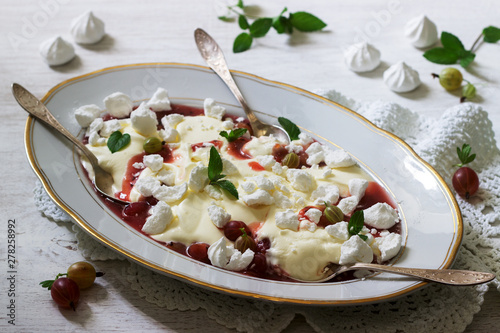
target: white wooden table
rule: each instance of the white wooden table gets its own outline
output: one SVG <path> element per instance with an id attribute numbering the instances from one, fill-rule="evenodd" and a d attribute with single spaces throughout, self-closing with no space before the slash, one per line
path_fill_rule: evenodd
<path id="1" fill-rule="evenodd" d="M 329 25 L 323 33 L 297 34 L 291 37 L 273 33 L 257 41 L 250 51 L 238 55 L 231 52 L 232 40 L 240 33 L 236 23 L 225 23 L 216 19 L 216 7 L 224 1 L 155 1 L 106 1 L 28 0 L 15 2 L 2 0 L 0 15 L 0 55 L 2 126 L 0 145 L 2 218 L 0 272 L 7 277 L 7 236 L 9 220 L 16 220 L 16 247 L 17 271 L 15 284 L 16 326 L 9 325 L 6 308 L 12 298 L 7 292 L 10 286 L 6 278 L 2 278 L 0 284 L 0 331 L 133 331 L 214 332 L 229 331 L 208 318 L 204 311 L 169 311 L 157 307 L 140 298 L 135 291 L 126 289 L 118 276 L 106 276 L 86 294 L 82 307 L 87 316 L 59 311 L 46 292 L 37 285 L 50 274 L 62 271 L 71 263 L 82 259 L 81 254 L 75 250 L 70 231 L 66 226 L 54 223 L 41 216 L 33 204 L 32 193 L 36 178 L 25 157 L 23 138 L 26 115 L 15 103 L 10 91 L 11 82 L 19 82 L 40 97 L 59 82 L 84 73 L 114 65 L 149 62 L 178 62 L 204 64 L 193 43 L 193 30 L 199 26 L 207 31 L 221 44 L 231 68 L 307 89 L 333 88 L 354 99 L 367 101 L 379 99 L 397 102 L 423 115 L 437 119 L 446 109 L 458 103 L 457 95 L 443 90 L 429 73 L 441 71 L 443 66 L 433 64 L 422 58 L 422 51 L 414 48 L 403 36 L 403 26 L 409 19 L 422 13 L 427 15 L 443 30 L 456 34 L 469 48 L 486 25 L 499 25 L 499 8 L 496 0 L 439 2 L 434 0 L 402 1 L 330 1 L 312 0 L 305 2 L 297 0 L 281 1 L 245 0 L 246 5 L 259 5 L 265 15 L 277 15 L 285 5 L 292 11 L 305 10 L 317 15 Z M 38 53 L 39 43 L 58 33 L 70 41 L 69 28 L 72 19 L 89 9 L 105 21 L 108 34 L 100 44 L 86 47 L 76 46 L 77 58 L 65 66 L 51 68 L 44 64 Z M 500 71 L 500 44 L 483 44 L 477 53 L 476 60 L 464 74 L 468 80 L 478 84 L 478 101 L 490 114 L 498 141 L 500 137 L 499 83 Z M 383 63 L 376 71 L 366 74 L 354 74 L 343 63 L 342 48 L 362 39 L 367 39 L 381 50 Z M 420 72 L 423 83 L 416 91 L 404 94 L 393 93 L 383 84 L 382 73 L 388 66 L 402 59 Z M 492 332 L 500 323 L 500 298 L 497 291 L 489 291 L 481 310 L 466 332 Z M 285 332 L 309 332 L 312 328 L 299 316 Z M 44 224 L 46 232 L 35 235 L 29 232 L 34 224 Z M 105 271 L 118 262 L 98 262 L 98 267 Z"/>

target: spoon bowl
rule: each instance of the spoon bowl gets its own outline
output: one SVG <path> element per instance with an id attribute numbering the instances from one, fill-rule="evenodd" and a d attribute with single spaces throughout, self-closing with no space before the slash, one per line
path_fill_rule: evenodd
<path id="1" fill-rule="evenodd" d="M 60 124 L 43 103 L 30 92 L 22 86 L 16 83 L 12 83 L 12 91 L 15 98 L 19 105 L 31 115 L 40 120 L 52 128 L 56 130 L 77 147 L 80 153 L 84 155 L 92 166 L 94 173 L 94 184 L 96 189 L 104 196 L 116 202 L 128 204 L 128 202 L 119 199 L 114 196 L 112 190 L 113 179 L 112 175 L 100 167 L 96 157 L 85 145 Z"/>
<path id="2" fill-rule="evenodd" d="M 211 69 L 221 78 L 231 91 L 242 107 L 250 123 L 254 136 L 273 136 L 279 141 L 286 143 L 290 143 L 290 138 L 285 130 L 278 126 L 266 123 L 258 119 L 252 110 L 248 105 L 241 92 L 235 82 L 229 70 L 223 53 L 220 47 L 212 37 L 202 29 L 198 28 L 194 33 L 196 44 L 202 56 Z"/>
<path id="3" fill-rule="evenodd" d="M 435 282 L 449 285 L 466 286 L 481 284 L 491 281 L 495 278 L 496 274 L 464 270 L 440 269 L 423 269 L 399 267 L 367 263 L 357 263 L 349 265 L 342 265 L 330 264 L 325 268 L 324 273 L 328 275 L 324 278 L 313 281 L 294 279 L 299 282 L 319 283 L 328 281 L 345 272 L 353 270 L 366 270 L 391 273 L 413 277 L 426 281 Z"/>

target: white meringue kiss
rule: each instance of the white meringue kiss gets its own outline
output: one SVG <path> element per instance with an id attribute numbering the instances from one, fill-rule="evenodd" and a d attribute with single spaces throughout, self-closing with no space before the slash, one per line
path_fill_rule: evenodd
<path id="1" fill-rule="evenodd" d="M 75 41 L 80 44 L 93 44 L 98 42 L 102 39 L 105 34 L 104 22 L 98 18 L 90 11 L 89 11 L 76 18 L 72 21 L 71 28 L 71 33 Z"/>
<path id="2" fill-rule="evenodd" d="M 47 64 L 51 66 L 56 66 L 64 64 L 72 60 L 75 56 L 75 51 L 73 45 L 63 39 L 59 36 L 47 40 L 41 43 L 39 50 L 40 54 Z"/>
<path id="3" fill-rule="evenodd" d="M 384 72 L 383 77 L 385 83 L 392 91 L 399 92 L 408 92 L 413 90 L 417 88 L 421 83 L 418 72 L 416 71 L 405 63 L 402 61 L 390 67 Z"/>
<path id="4" fill-rule="evenodd" d="M 345 63 L 349 69 L 355 72 L 366 72 L 374 70 L 375 68 L 379 66 L 380 62 L 381 55 L 379 50 L 372 45 L 365 42 L 355 44 L 351 45 L 345 52 L 344 55 Z"/>
<path id="5" fill-rule="evenodd" d="M 407 22 L 404 31 L 405 35 L 411 42 L 415 47 L 421 48 L 425 48 L 430 46 L 436 43 L 438 39 L 438 34 L 436 25 L 428 18 L 424 14 L 414 18 Z"/>

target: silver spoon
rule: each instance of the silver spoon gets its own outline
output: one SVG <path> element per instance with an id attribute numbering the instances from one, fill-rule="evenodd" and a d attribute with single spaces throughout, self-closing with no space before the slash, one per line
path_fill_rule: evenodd
<path id="1" fill-rule="evenodd" d="M 253 133 L 256 137 L 273 135 L 275 137 L 280 141 L 288 143 L 290 139 L 286 131 L 281 128 L 281 127 L 265 123 L 259 120 L 244 99 L 229 70 L 223 53 L 219 46 L 213 38 L 203 30 L 199 28 L 195 30 L 194 36 L 197 46 L 202 56 L 206 62 L 225 83 L 238 101 L 239 101 L 249 120 Z"/>
<path id="2" fill-rule="evenodd" d="M 408 268 L 366 263 L 357 263 L 350 265 L 343 265 L 329 264 L 325 269 L 325 273 L 329 273 L 328 276 L 320 280 L 310 281 L 295 279 L 295 280 L 300 282 L 319 283 L 329 281 L 340 274 L 348 271 L 364 269 L 374 271 L 391 273 L 413 277 L 426 281 L 430 281 L 444 284 L 462 286 L 467 286 L 485 283 L 495 279 L 495 275 L 496 274 L 464 270 L 440 269 L 426 269 Z"/>
<path id="3" fill-rule="evenodd" d="M 95 176 L 94 183 L 95 187 L 100 193 L 114 201 L 128 204 L 128 202 L 116 198 L 112 193 L 113 176 L 101 168 L 95 155 L 79 140 L 70 133 L 67 129 L 62 126 L 50 112 L 44 104 L 31 93 L 19 84 L 13 82 L 12 87 L 12 91 L 15 98 L 21 107 L 33 116 L 42 121 L 57 131 L 70 141 L 83 153 L 90 163 L 93 169 Z"/>

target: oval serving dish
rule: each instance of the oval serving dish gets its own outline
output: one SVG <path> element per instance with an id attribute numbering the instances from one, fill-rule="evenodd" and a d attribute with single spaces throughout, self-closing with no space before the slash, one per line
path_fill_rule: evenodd
<path id="1" fill-rule="evenodd" d="M 264 121 L 277 124 L 277 117 L 286 117 L 320 142 L 347 150 L 370 175 L 392 196 L 401 216 L 403 242 L 401 252 L 390 264 L 407 267 L 443 269 L 451 267 L 461 242 L 463 230 L 461 215 L 457 203 L 443 179 L 403 141 L 389 132 L 383 131 L 355 112 L 322 97 L 289 85 L 271 81 L 246 73 L 233 71 L 233 75 L 250 105 Z M 108 209 L 94 191 L 79 163 L 79 158 L 73 147 L 64 139 L 33 118 L 28 118 L 25 131 L 25 144 L 29 162 L 51 198 L 76 221 L 79 226 L 100 242 L 140 264 L 160 273 L 197 285 L 232 294 L 288 303 L 338 305 L 373 303 L 391 299 L 425 286 L 425 282 L 389 274 L 377 274 L 368 278 L 334 283 L 294 283 L 259 279 L 204 264 L 172 251 L 133 229 Z M 137 102 L 150 98 L 158 87 L 168 89 L 171 102 L 202 107 L 204 98 L 211 97 L 221 104 L 232 114 L 243 115 L 234 98 L 219 78 L 208 67 L 175 63 L 154 63 L 111 67 L 70 79 L 52 88 L 42 100 L 63 126 L 77 136 L 81 130 L 73 114 L 77 107 L 88 104 L 96 104 L 104 108 L 102 100 L 111 93 L 121 91 Z"/>

